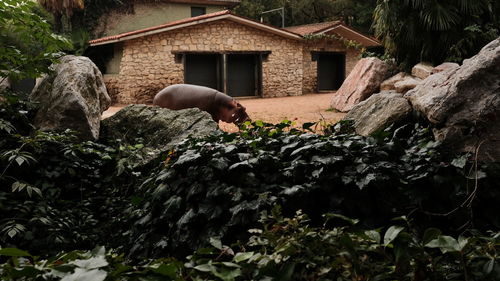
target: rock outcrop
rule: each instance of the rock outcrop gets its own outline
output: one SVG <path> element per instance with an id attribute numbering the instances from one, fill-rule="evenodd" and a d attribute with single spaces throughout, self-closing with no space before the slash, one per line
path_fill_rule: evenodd
<path id="1" fill-rule="evenodd" d="M 401 81 L 410 75 L 404 72 L 400 72 L 395 75 L 383 81 L 380 86 L 380 91 L 386 91 L 395 90 L 395 84 L 400 81 Z"/>
<path id="2" fill-rule="evenodd" d="M 406 76 L 405 78 L 395 83 L 395 88 L 396 92 L 403 94 L 414 88 L 419 84 L 420 84 L 422 80 L 418 78 L 411 76 Z"/>
<path id="3" fill-rule="evenodd" d="M 433 65 L 429 64 L 430 63 L 421 62 L 413 67 L 411 72 L 412 76 L 419 77 L 417 78 L 423 79 L 427 78 L 432 73 Z"/>
<path id="4" fill-rule="evenodd" d="M 206 136 L 218 130 L 218 126 L 209 114 L 196 108 L 177 110 L 171 110 L 154 106 L 140 105 L 129 105 L 116 113 L 112 116 L 103 120 L 101 124 L 101 137 L 100 141 L 109 143 L 118 140 L 126 144 L 143 144 L 142 159 L 138 159 L 134 165 L 142 165 L 155 158 L 161 153 L 169 150 L 189 136 L 198 137 Z"/>
<path id="5" fill-rule="evenodd" d="M 380 84 L 390 75 L 391 68 L 388 64 L 377 58 L 372 57 L 368 58 L 364 58 L 359 61 L 346 79 L 340 88 L 335 94 L 331 102 L 331 107 L 343 112 L 349 111 L 353 106 L 366 99 L 374 93 L 378 92 L 380 88 Z"/>
<path id="6" fill-rule="evenodd" d="M 100 120 L 102 112 L 106 110 L 110 104 L 110 99 L 107 93 L 102 76 L 98 68 L 91 60 L 86 57 L 76 56 L 64 56 L 58 64 L 51 66 L 54 71 L 50 74 L 44 77 L 36 87 L 29 98 L 40 105 L 35 117 L 35 126 L 41 130 L 48 131 L 62 131 L 69 129 L 76 131 L 81 140 L 97 140 L 99 136 Z"/>
<path id="7" fill-rule="evenodd" d="M 462 66 L 437 73 L 427 78 L 419 85 L 405 95 L 412 105 L 414 109 L 422 113 L 435 127 L 434 133 L 436 138 L 456 151 L 465 151 L 474 152 L 479 146 L 480 160 L 500 161 L 500 37 L 487 45 L 475 56 L 464 61 Z"/>
<path id="8" fill-rule="evenodd" d="M 451 68 L 458 68 L 460 65 L 457 63 L 447 62 L 445 62 L 435 67 L 431 70 L 431 74 L 433 74 L 441 72 Z"/>
<path id="9" fill-rule="evenodd" d="M 392 124 L 400 122 L 408 118 L 412 110 L 410 105 L 406 99 L 401 94 L 395 93 L 381 93 L 373 95 L 366 100 L 356 105 L 352 109 L 344 118 L 346 120 L 354 120 L 354 126 L 357 133 L 364 136 L 367 136 L 384 129 Z"/>
<path id="10" fill-rule="evenodd" d="M 4 77 L 0 76 L 0 92 L 6 91 L 10 89 L 11 87 L 10 79 L 8 77 Z"/>

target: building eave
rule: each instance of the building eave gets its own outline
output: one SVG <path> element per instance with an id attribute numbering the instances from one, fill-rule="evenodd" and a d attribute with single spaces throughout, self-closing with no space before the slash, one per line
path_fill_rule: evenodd
<path id="1" fill-rule="evenodd" d="M 341 29 L 348 32 L 360 37 L 368 41 L 368 44 L 363 44 L 370 47 L 382 46 L 381 45 L 381 43 L 377 40 L 376 39 L 369 36 L 363 34 L 357 31 L 342 24 L 340 24 L 321 31 L 314 34 L 325 34 L 329 32 L 335 32 L 335 30 Z M 360 41 L 353 38 L 345 38 L 347 39 L 351 39 L 355 41 Z"/>
<path id="2" fill-rule="evenodd" d="M 96 46 L 120 42 L 155 34 L 184 28 L 225 19 L 235 22 L 277 35 L 291 39 L 301 40 L 302 36 L 289 31 L 264 24 L 245 18 L 231 14 L 228 10 L 221 13 L 219 12 L 213 16 L 207 15 L 207 17 L 200 16 L 200 19 L 186 19 L 180 23 L 167 24 L 136 31 L 129 32 L 97 39 L 91 40 L 89 42 L 90 46 Z"/>
<path id="3" fill-rule="evenodd" d="M 170 0 L 170 2 L 175 3 L 185 3 L 197 5 L 217 5 L 231 8 L 236 6 L 240 4 L 240 1 L 236 1 L 218 0 Z"/>

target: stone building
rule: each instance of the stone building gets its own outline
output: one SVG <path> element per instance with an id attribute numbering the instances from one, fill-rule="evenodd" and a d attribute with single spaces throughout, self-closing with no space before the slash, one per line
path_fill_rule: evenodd
<path id="1" fill-rule="evenodd" d="M 100 55 L 90 56 L 101 69 L 110 95 L 115 103 L 150 103 L 157 92 L 168 85 L 182 83 L 202 85 L 217 89 L 231 96 L 255 96 L 268 97 L 301 95 L 307 93 L 337 90 L 359 58 L 361 48 L 379 46 L 377 41 L 350 28 L 340 22 L 332 22 L 281 29 L 235 15 L 228 10 L 178 20 L 151 27 L 104 37 L 90 41 L 92 53 Z"/>

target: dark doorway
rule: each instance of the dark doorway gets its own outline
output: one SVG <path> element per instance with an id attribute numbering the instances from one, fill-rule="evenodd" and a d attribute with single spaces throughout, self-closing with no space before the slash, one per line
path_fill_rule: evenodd
<path id="1" fill-rule="evenodd" d="M 209 87 L 220 91 L 222 90 L 221 75 L 221 56 L 217 54 L 185 54 L 185 83 Z"/>
<path id="2" fill-rule="evenodd" d="M 243 96 L 253 96 L 257 95 L 259 90 L 260 65 L 259 55 L 253 54 L 227 54 L 227 94 L 234 97 Z"/>
<path id="3" fill-rule="evenodd" d="M 345 77 L 345 54 L 339 53 L 317 53 L 317 59 L 318 91 L 324 91 L 335 90 L 339 89 L 343 82 Z"/>

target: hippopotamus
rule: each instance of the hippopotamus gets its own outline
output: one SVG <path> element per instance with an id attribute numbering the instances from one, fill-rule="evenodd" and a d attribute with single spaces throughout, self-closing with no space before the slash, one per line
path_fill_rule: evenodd
<path id="1" fill-rule="evenodd" d="M 198 108 L 209 113 L 215 122 L 219 122 L 219 120 L 230 123 L 240 124 L 250 119 L 246 112 L 246 108 L 229 96 L 223 93 L 211 88 L 201 86 L 186 84 L 175 84 L 165 88 L 156 94 L 153 101 L 153 104 L 164 108 L 175 110 L 190 108 Z"/>

